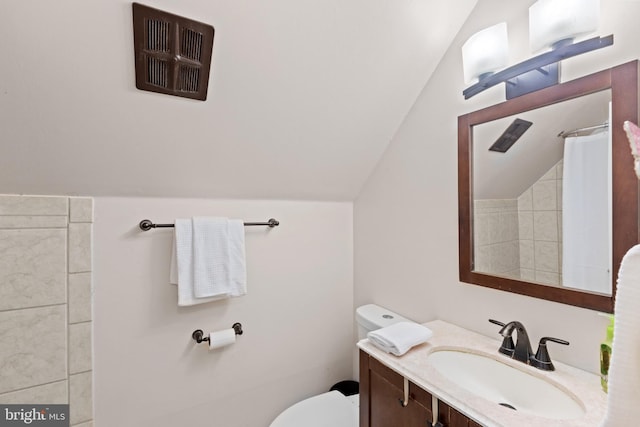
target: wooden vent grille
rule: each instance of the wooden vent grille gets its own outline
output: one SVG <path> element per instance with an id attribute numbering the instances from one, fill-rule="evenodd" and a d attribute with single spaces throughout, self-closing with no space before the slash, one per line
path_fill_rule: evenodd
<path id="1" fill-rule="evenodd" d="M 138 3 L 133 3 L 134 44 L 135 48 L 136 83 L 137 89 L 202 100 L 206 100 L 210 71 L 214 33 L 212 26 L 142 5 Z"/>

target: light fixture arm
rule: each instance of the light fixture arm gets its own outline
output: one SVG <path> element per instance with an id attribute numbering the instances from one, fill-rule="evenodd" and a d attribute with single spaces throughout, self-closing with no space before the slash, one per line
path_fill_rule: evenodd
<path id="1" fill-rule="evenodd" d="M 516 84 L 518 83 L 509 81 L 523 74 L 536 70 L 544 74 L 546 72 L 541 68 L 560 61 L 577 55 L 609 46 L 613 44 L 613 34 L 605 37 L 597 37 L 580 42 L 572 44 L 565 45 L 527 60 L 481 79 L 479 82 L 469 87 L 463 91 L 464 98 L 468 99 L 489 88 L 503 82 L 510 84 Z"/>

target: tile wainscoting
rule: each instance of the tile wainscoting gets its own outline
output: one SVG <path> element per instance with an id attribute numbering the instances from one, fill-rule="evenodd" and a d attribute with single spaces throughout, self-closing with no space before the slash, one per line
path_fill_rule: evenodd
<path id="1" fill-rule="evenodd" d="M 93 427 L 92 371 L 92 245 L 93 199 L 80 197 L 63 197 L 0 195 L 0 404 L 70 404 L 70 425 L 76 427 Z"/>

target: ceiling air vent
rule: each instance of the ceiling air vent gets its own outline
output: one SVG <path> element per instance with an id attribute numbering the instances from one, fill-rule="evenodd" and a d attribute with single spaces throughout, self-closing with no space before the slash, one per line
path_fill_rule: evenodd
<path id="1" fill-rule="evenodd" d="M 489 149 L 489 151 L 494 151 L 504 153 L 525 133 L 532 124 L 532 122 L 516 118 L 513 122 L 494 143 Z"/>
<path id="2" fill-rule="evenodd" d="M 211 62 L 214 33 L 214 28 L 210 25 L 175 15 L 133 2 L 133 18 L 136 76 L 136 85 L 137 89 L 202 100 L 206 100 Z"/>

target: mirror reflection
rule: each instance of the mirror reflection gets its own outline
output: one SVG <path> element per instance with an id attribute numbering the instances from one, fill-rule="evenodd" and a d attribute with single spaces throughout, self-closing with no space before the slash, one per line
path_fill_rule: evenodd
<path id="1" fill-rule="evenodd" d="M 458 202 L 459 224 L 459 273 L 461 282 L 601 311 L 613 312 L 618 270 L 624 254 L 638 242 L 640 207 L 637 177 L 632 167 L 633 161 L 623 126 L 625 120 L 638 122 L 638 60 L 627 63 L 459 116 L 458 121 Z M 594 172 L 600 168 L 582 160 L 578 163 L 584 168 L 583 175 L 567 174 L 570 144 L 591 148 L 591 139 L 556 138 L 561 131 L 596 127 L 608 120 L 611 125 L 607 130 L 597 129 L 577 133 L 578 137 L 589 136 L 593 139 L 610 138 L 611 153 L 594 155 L 599 159 L 611 157 L 605 164 L 612 172 Z M 611 183 L 606 185 L 605 192 L 610 191 L 609 202 L 601 197 L 584 205 L 568 202 L 573 196 L 600 192 L 597 188 L 610 179 Z M 487 150 L 515 121 L 516 129 L 507 133 L 499 145 L 504 154 Z M 569 235 L 592 238 L 606 230 L 608 239 L 606 243 L 575 239 Z M 484 213 L 498 213 L 497 217 L 476 218 L 474 206 L 483 204 Z M 582 221 L 588 211 L 601 210 L 593 222 L 596 228 Z M 611 280 L 606 286 L 600 278 L 590 284 L 589 279 L 610 274 Z M 500 248 L 484 259 L 488 244 Z M 503 265 L 508 259 L 518 261 L 510 268 Z M 502 204 L 509 204 L 507 212 L 497 211 Z M 572 261 L 562 252 L 577 256 Z M 565 183 L 573 180 L 576 175 L 577 185 Z M 496 199 L 498 208 L 489 204 Z M 602 177 L 595 182 L 590 179 L 596 176 Z M 488 224 L 483 232 L 482 222 Z"/>
<path id="2" fill-rule="evenodd" d="M 611 141 L 608 125 L 610 121 L 611 90 L 607 90 L 473 126 L 473 271 L 546 285 L 570 288 L 611 295 L 611 244 L 612 240 L 611 217 Z"/>

